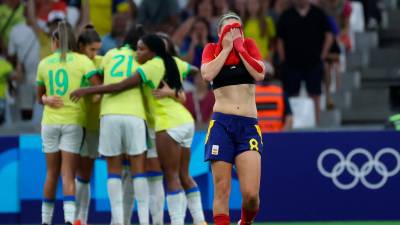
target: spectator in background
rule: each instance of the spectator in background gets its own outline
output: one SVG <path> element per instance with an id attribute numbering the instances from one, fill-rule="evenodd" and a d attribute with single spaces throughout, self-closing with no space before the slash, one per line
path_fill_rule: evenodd
<path id="1" fill-rule="evenodd" d="M 265 61 L 270 61 L 272 58 L 272 52 L 273 54 L 272 48 L 276 34 L 276 30 L 275 25 L 271 17 L 266 15 L 265 9 L 262 4 L 262 0 L 248 0 L 246 5 L 247 11 L 247 17 L 245 17 L 244 28 L 244 32 L 245 36 L 249 37 L 255 40 L 256 44 L 259 49 L 262 56 Z"/>
<path id="2" fill-rule="evenodd" d="M 215 40 L 210 34 L 210 26 L 208 22 L 205 18 L 196 18 L 189 33 L 186 36 L 180 48 L 180 52 L 183 60 L 184 60 L 195 66 L 200 68 L 201 64 L 202 53 L 205 45 L 210 42 L 214 42 Z"/>
<path id="3" fill-rule="evenodd" d="M 112 34 L 112 29 L 115 21 L 114 20 L 115 15 L 120 13 L 125 14 L 125 20 L 130 20 L 137 17 L 137 8 L 133 0 L 85 0 L 89 1 L 90 15 L 90 21 L 96 28 L 100 36 L 108 35 L 111 31 Z"/>
<path id="4" fill-rule="evenodd" d="M 0 45 L 0 125 L 2 125 L 5 121 L 6 104 L 7 104 L 6 100 L 7 84 L 10 78 L 13 71 L 12 65 L 6 60 L 4 48 L 3 49 Z M 0 40 L 1 42 L 1 37 Z"/>
<path id="5" fill-rule="evenodd" d="M 230 8 L 228 0 L 219 0 L 217 1 L 213 1 L 214 7 L 215 13 L 214 11 L 215 16 L 219 16 L 227 13 L 230 11 Z"/>
<path id="6" fill-rule="evenodd" d="M 325 77 L 324 81 L 325 85 L 326 101 L 326 109 L 334 109 L 334 102 L 332 97 L 331 90 L 332 79 L 336 78 L 336 90 L 339 88 L 341 79 L 340 68 L 340 55 L 342 51 L 339 45 L 343 43 L 347 50 L 351 48 L 350 42 L 347 41 L 341 42 L 341 40 L 350 39 L 350 38 L 344 36 L 348 36 L 349 22 L 351 11 L 351 6 L 349 2 L 345 0 L 321 0 L 314 2 L 319 5 L 324 9 L 328 16 L 328 20 L 334 37 L 333 42 L 328 55 L 325 61 Z"/>
<path id="7" fill-rule="evenodd" d="M 17 102 L 18 100 L 22 120 L 28 121 L 32 119 L 33 113 L 33 109 L 35 102 L 35 90 L 37 66 L 38 66 L 40 54 L 40 45 L 36 33 L 35 33 L 30 20 L 25 20 L 28 22 L 21 22 L 13 27 L 10 34 L 10 40 L 8 44 L 8 53 L 13 59 L 16 70 L 15 78 L 17 82 Z M 27 16 L 27 9 L 24 11 L 24 15 Z"/>
<path id="8" fill-rule="evenodd" d="M 278 26 L 278 51 L 282 64 L 283 62 L 282 75 L 283 87 L 288 96 L 298 96 L 300 91 L 301 82 L 305 80 L 308 95 L 313 99 L 317 125 L 319 123 L 320 113 L 320 106 L 321 84 L 324 72 L 324 67 L 322 62 L 327 58 L 333 39 L 327 16 L 323 11 L 310 3 L 309 0 L 294 0 L 294 6 L 285 11 L 281 17 Z"/>
<path id="9" fill-rule="evenodd" d="M 244 0 L 234 0 L 232 10 L 242 18 L 246 18 L 247 14 L 246 13 L 247 9 L 246 11 L 246 2 L 248 1 Z"/>
<path id="10" fill-rule="evenodd" d="M 278 23 L 279 19 L 279 18 L 283 12 L 291 6 L 292 1 L 290 0 L 272 0 L 271 5 L 270 3 L 270 7 L 272 10 L 267 14 L 270 15 L 272 17 L 276 25 Z"/>
<path id="11" fill-rule="evenodd" d="M 142 2 L 139 8 L 138 17 L 138 22 L 151 29 L 155 31 L 162 31 L 171 34 L 175 30 L 178 25 L 179 15 L 179 8 L 178 4 L 176 0 L 153 0 L 149 1 L 142 1 Z"/>
<path id="12" fill-rule="evenodd" d="M 124 39 L 126 31 L 126 29 L 129 25 L 128 23 L 127 16 L 124 14 L 118 13 L 113 16 L 111 33 L 110 33 L 106 35 L 102 38 L 102 46 L 99 52 L 100 55 L 104 55 L 111 49 L 119 47 L 122 43 Z"/>
<path id="13" fill-rule="evenodd" d="M 382 4 L 382 0 L 355 0 L 360 2 L 363 4 L 364 14 L 365 23 L 369 29 L 377 29 L 381 23 L 382 18 L 380 4 Z"/>
<path id="14" fill-rule="evenodd" d="M 199 74 L 194 77 L 194 83 L 196 88 L 189 92 L 186 92 L 186 99 L 185 106 L 190 112 L 197 123 L 203 124 L 207 124 L 212 114 L 213 108 L 215 101 L 214 95 L 210 88 L 209 84 L 205 81 L 203 79 Z"/>
<path id="15" fill-rule="evenodd" d="M 4 0 L 0 5 L 0 39 L 3 41 L 0 44 L 5 49 L 7 45 L 9 40 L 9 37 L 12 27 L 24 21 L 24 18 L 23 13 L 24 7 L 22 3 L 18 0 Z"/>
<path id="16" fill-rule="evenodd" d="M 287 95 L 285 95 L 282 87 L 278 81 L 268 81 L 264 80 L 266 81 L 261 82 L 256 85 L 256 100 L 258 119 L 260 127 L 263 133 L 272 132 L 278 132 L 291 130 L 293 126 L 293 117 L 291 107 Z"/>
<path id="17" fill-rule="evenodd" d="M 215 8 L 211 0 L 198 0 L 193 3 L 193 12 L 194 14 L 181 24 L 172 36 L 172 39 L 175 44 L 181 48 L 184 44 L 194 27 L 195 22 L 198 18 L 202 18 L 207 21 L 208 25 L 207 24 L 208 33 L 214 41 L 217 37 L 216 30 L 215 28 L 215 36 L 212 28 L 216 21 L 214 16 L 215 12 Z"/>
<path id="18" fill-rule="evenodd" d="M 210 26 L 211 36 L 216 39 L 218 36 L 218 32 L 216 28 L 218 17 L 217 19 L 216 12 L 215 1 L 207 0 L 198 0 L 196 4 L 195 5 L 195 16 L 204 18 L 208 20 Z"/>

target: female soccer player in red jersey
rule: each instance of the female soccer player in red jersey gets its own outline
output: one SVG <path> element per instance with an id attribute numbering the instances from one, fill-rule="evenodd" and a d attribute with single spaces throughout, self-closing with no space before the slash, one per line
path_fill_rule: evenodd
<path id="1" fill-rule="evenodd" d="M 219 37 L 218 43 L 208 43 L 203 51 L 201 71 L 203 78 L 212 84 L 216 101 L 213 109 L 214 113 L 210 122 L 206 138 L 205 159 L 211 162 L 214 184 L 214 201 L 213 205 L 214 223 L 218 225 L 230 225 L 229 210 L 229 201 L 231 185 L 231 176 L 232 166 L 236 165 L 243 201 L 240 225 L 251 224 L 258 211 L 260 201 L 259 195 L 261 168 L 261 154 L 263 146 L 261 132 L 257 122 L 257 113 L 255 99 L 255 81 L 260 81 L 264 79 L 265 67 L 260 53 L 253 40 L 243 37 L 241 18 L 233 13 L 222 15 L 218 23 Z"/>

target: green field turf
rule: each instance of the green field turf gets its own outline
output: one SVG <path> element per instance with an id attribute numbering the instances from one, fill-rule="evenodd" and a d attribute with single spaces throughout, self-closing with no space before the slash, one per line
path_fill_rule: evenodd
<path id="1" fill-rule="evenodd" d="M 253 224 L 256 225 L 400 225 L 400 221 L 395 221 L 379 222 L 381 221 L 373 222 L 362 221 L 360 222 L 277 222 L 257 223 Z M 231 223 L 232 225 L 236 225 L 235 223 Z M 209 223 L 208 225 L 214 225 L 210 223 Z M 15 224 L 18 225 L 24 225 L 22 224 Z M 0 225 L 2 224 L 0 220 Z M 186 224 L 189 225 L 193 225 L 191 224 Z M 133 225 L 137 225 L 139 224 L 135 224 Z"/>
<path id="2" fill-rule="evenodd" d="M 383 221 L 371 222 L 361 221 L 359 222 L 289 222 L 291 223 L 284 222 L 280 223 L 276 222 L 266 223 L 256 223 L 256 225 L 400 225 L 400 221 L 393 221 L 381 222 Z"/>

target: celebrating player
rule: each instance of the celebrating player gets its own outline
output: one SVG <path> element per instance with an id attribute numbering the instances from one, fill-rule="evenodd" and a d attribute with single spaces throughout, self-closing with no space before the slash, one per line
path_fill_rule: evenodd
<path id="1" fill-rule="evenodd" d="M 54 208 L 54 202 L 57 183 L 61 172 L 64 198 L 64 217 L 66 224 L 72 224 L 75 220 L 75 175 L 79 160 L 79 153 L 82 145 L 84 134 L 83 126 L 85 122 L 84 107 L 85 109 L 84 101 L 72 102 L 68 97 L 71 91 L 80 87 L 83 78 L 89 79 L 95 84 L 99 82 L 94 78 L 90 77 L 97 72 L 93 64 L 87 57 L 74 52 L 76 49 L 76 42 L 70 25 L 63 21 L 58 24 L 58 28 L 52 35 L 52 49 L 54 53 L 43 59 L 38 66 L 37 81 L 38 85 L 37 92 L 40 104 L 46 103 L 48 97 L 59 96 L 60 102 L 54 107 L 45 104 L 43 115 L 41 135 L 43 144 L 43 149 L 46 159 L 46 178 L 44 186 L 44 200 L 42 206 L 42 224 L 52 224 L 52 220 Z"/>

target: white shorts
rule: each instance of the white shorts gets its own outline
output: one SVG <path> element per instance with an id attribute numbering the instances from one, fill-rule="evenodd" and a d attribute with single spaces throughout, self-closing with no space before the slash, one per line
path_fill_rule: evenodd
<path id="1" fill-rule="evenodd" d="M 84 143 L 81 151 L 80 154 L 83 157 L 88 157 L 92 159 L 96 159 L 99 155 L 98 151 L 99 145 L 99 132 L 97 131 L 88 131 L 86 130 Z"/>
<path id="2" fill-rule="evenodd" d="M 148 148 L 146 157 L 149 158 L 157 158 L 158 156 L 156 149 L 155 140 L 155 133 L 154 129 L 149 128 L 147 129 L 148 135 L 147 140 L 148 144 Z"/>
<path id="3" fill-rule="evenodd" d="M 187 124 L 172 128 L 167 130 L 168 135 L 181 145 L 182 147 L 186 148 L 190 148 L 191 146 L 195 130 L 195 126 L 194 123 L 189 123 L 191 124 Z"/>
<path id="4" fill-rule="evenodd" d="M 72 153 L 79 154 L 82 147 L 83 141 L 84 131 L 82 127 L 77 125 L 42 125 L 41 132 L 43 151 L 45 153 L 54 153 L 60 151 L 60 150 Z"/>
<path id="5" fill-rule="evenodd" d="M 101 118 L 100 125 L 100 133 L 99 150 L 100 154 L 107 157 L 120 155 L 124 153 L 128 155 L 139 155 L 143 153 L 147 150 L 146 137 L 146 130 L 145 121 L 141 118 L 133 116 L 125 115 L 106 115 Z"/>

